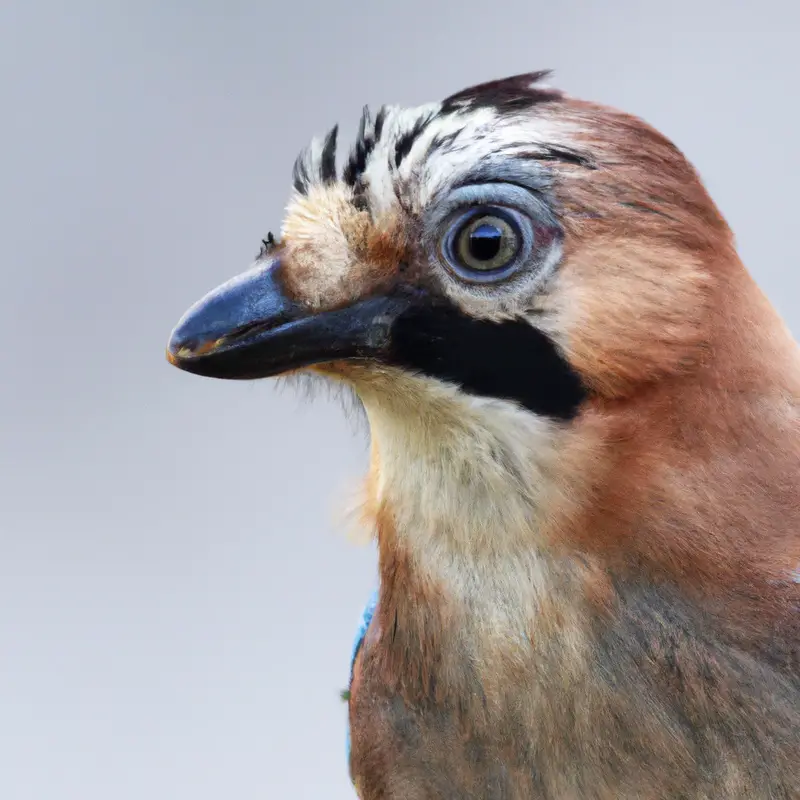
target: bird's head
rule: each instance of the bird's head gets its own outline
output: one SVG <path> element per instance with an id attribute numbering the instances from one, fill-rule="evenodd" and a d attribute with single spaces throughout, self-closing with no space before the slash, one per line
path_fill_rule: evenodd
<path id="1" fill-rule="evenodd" d="M 411 472 L 423 476 L 414 491 L 429 495 L 441 514 L 468 506 L 474 526 L 488 530 L 497 514 L 511 514 L 524 528 L 532 508 L 553 507 L 591 491 L 616 462 L 605 457 L 610 442 L 630 439 L 646 417 L 661 432 L 683 396 L 685 419 L 697 419 L 715 403 L 713 388 L 740 381 L 760 382 L 757 353 L 770 336 L 754 333 L 763 303 L 737 262 L 729 230 L 692 167 L 674 145 L 642 121 L 612 109 L 580 101 L 542 85 L 538 72 L 484 84 L 418 108 L 381 107 L 374 115 L 365 110 L 354 146 L 341 171 L 336 164 L 337 128 L 302 152 L 294 167 L 294 189 L 278 240 L 270 236 L 253 266 L 195 303 L 175 328 L 168 346 L 168 360 L 183 370 L 211 378 L 254 379 L 307 369 L 351 385 L 364 404 L 373 434 L 376 481 L 410 489 Z M 524 499 L 516 510 L 495 500 L 512 485 Z M 703 400 L 663 387 L 704 385 Z M 660 396 L 662 409 L 649 415 L 640 409 Z M 453 482 L 469 489 L 448 499 Z M 646 461 L 628 467 L 641 474 Z"/>
<path id="2" fill-rule="evenodd" d="M 172 334 L 168 352 L 170 361 L 186 371 L 217 378 L 261 378 L 311 366 L 371 383 L 376 374 L 414 375 L 437 392 L 439 385 L 458 386 L 465 395 L 510 400 L 534 413 L 558 419 L 573 418 L 589 391 L 618 396 L 659 377 L 684 370 L 698 359 L 709 286 L 708 261 L 728 239 L 727 230 L 688 163 L 669 142 L 635 118 L 570 99 L 539 84 L 540 73 L 479 85 L 440 102 L 412 109 L 382 107 L 373 117 L 365 108 L 354 149 L 340 173 L 336 167 L 337 128 L 305 149 L 294 164 L 294 188 L 279 243 L 269 236 L 253 268 L 211 292 L 186 314 Z"/>

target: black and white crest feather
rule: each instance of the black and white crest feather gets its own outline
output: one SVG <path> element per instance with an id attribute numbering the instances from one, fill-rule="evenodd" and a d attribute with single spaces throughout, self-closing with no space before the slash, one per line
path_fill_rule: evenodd
<path id="1" fill-rule="evenodd" d="M 301 151 L 295 162 L 293 170 L 293 186 L 299 193 L 306 194 L 311 185 L 319 183 L 330 183 L 336 180 L 336 152 L 338 129 L 338 124 L 334 126 L 320 142 L 317 138 Z"/>
<path id="2" fill-rule="evenodd" d="M 387 111 L 385 106 L 381 108 L 373 122 L 369 108 L 365 106 L 363 110 L 355 142 L 348 160 L 343 170 L 342 178 L 347 185 L 351 187 L 355 186 L 366 167 L 367 161 L 381 135 Z"/>
<path id="3" fill-rule="evenodd" d="M 475 141 L 459 136 L 464 132 L 475 134 L 475 120 L 491 118 L 499 124 L 523 120 L 525 114 L 538 106 L 554 103 L 564 99 L 563 92 L 542 85 L 541 81 L 549 75 L 549 71 L 538 71 L 480 84 L 460 91 L 441 101 L 410 110 L 382 105 L 373 119 L 369 107 L 364 106 L 354 144 L 341 172 L 341 181 L 352 190 L 354 204 L 361 209 L 369 209 L 368 183 L 376 177 L 372 166 L 377 156 L 390 176 L 398 173 L 419 141 L 424 138 L 426 143 L 415 160 L 458 150 L 463 151 Z M 322 139 L 316 139 L 300 153 L 294 165 L 293 182 L 297 192 L 305 196 L 313 185 L 330 183 L 336 180 L 337 125 Z M 586 154 L 564 142 L 537 141 L 532 144 L 519 140 L 497 141 L 505 150 L 543 161 L 555 161 L 590 169 L 595 167 Z M 480 136 L 488 136 L 484 128 Z"/>

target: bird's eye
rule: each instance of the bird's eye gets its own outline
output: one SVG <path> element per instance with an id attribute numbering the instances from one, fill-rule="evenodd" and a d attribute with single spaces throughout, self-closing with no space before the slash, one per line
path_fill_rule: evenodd
<path id="1" fill-rule="evenodd" d="M 464 280 L 474 282 L 493 282 L 510 275 L 517 267 L 523 248 L 524 229 L 529 230 L 522 215 L 500 207 L 485 207 L 460 214 L 452 221 L 441 242 L 441 253 L 451 270 Z"/>
<path id="2" fill-rule="evenodd" d="M 507 221 L 498 216 L 482 215 L 464 224 L 456 236 L 456 253 L 461 264 L 468 269 L 479 271 L 488 271 L 501 269 L 514 259 L 519 249 L 518 236 Z"/>

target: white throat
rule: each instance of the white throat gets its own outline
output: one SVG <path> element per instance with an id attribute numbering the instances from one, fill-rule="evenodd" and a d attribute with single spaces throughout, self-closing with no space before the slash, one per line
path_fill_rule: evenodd
<path id="1" fill-rule="evenodd" d="M 557 500 L 557 477 L 558 445 L 564 433 L 557 424 L 506 401 L 469 396 L 454 387 L 423 378 L 393 375 L 391 392 L 378 383 L 357 387 L 367 413 L 377 458 L 376 499 L 391 509 L 399 540 L 419 557 L 421 566 L 450 573 L 464 569 L 467 561 L 484 568 L 537 552 L 537 532 L 549 506 Z"/>

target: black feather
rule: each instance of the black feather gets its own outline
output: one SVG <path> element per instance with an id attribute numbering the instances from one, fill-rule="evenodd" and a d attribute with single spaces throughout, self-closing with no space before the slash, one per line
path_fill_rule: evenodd
<path id="1" fill-rule="evenodd" d="M 321 155 L 320 168 L 320 178 L 323 183 L 333 183 L 336 179 L 336 165 L 335 160 L 338 129 L 338 125 L 335 125 L 328 133 L 323 143 Z"/>
<path id="2" fill-rule="evenodd" d="M 293 184 L 295 189 L 301 194 L 306 194 L 311 182 L 307 166 L 310 150 L 308 146 L 300 152 L 294 163 L 293 170 Z"/>
<path id="3" fill-rule="evenodd" d="M 260 250 L 257 259 L 264 259 L 276 246 L 276 242 L 273 233 L 270 231 L 265 239 L 262 240 Z"/>
<path id="4" fill-rule="evenodd" d="M 380 107 L 376 115 L 374 126 L 374 143 L 376 144 L 380 141 L 387 114 L 387 109 L 385 105 Z"/>
<path id="5" fill-rule="evenodd" d="M 376 140 L 374 135 L 369 108 L 365 106 L 363 110 L 355 142 L 349 159 L 343 171 L 343 179 L 347 185 L 353 187 L 364 172 L 368 158 L 374 148 Z"/>
<path id="6" fill-rule="evenodd" d="M 438 150 L 447 150 L 451 148 L 463 129 L 460 129 L 447 134 L 441 134 L 434 137 L 428 149 L 428 155 L 431 155 Z"/>
<path id="7" fill-rule="evenodd" d="M 577 150 L 561 146 L 545 145 L 540 151 L 531 156 L 539 160 L 548 160 L 574 164 L 594 171 L 598 168 L 592 157 L 588 154 Z"/>
<path id="8" fill-rule="evenodd" d="M 411 150 L 414 144 L 432 120 L 433 116 L 429 114 L 419 118 L 411 129 L 400 136 L 396 142 L 394 162 L 395 167 L 399 168 L 402 162 Z"/>
<path id="9" fill-rule="evenodd" d="M 466 391 L 477 395 L 515 401 L 536 414 L 562 420 L 574 419 L 588 395 L 582 380 L 556 345 L 549 337 L 526 321 L 506 321 L 498 323 L 469 316 L 447 301 L 423 304 L 398 319 L 392 331 L 392 350 L 389 359 L 392 364 L 459 385 Z"/>
<path id="10" fill-rule="evenodd" d="M 493 108 L 500 113 L 509 113 L 515 111 L 526 110 L 539 104 L 553 102 L 563 99 L 563 92 L 535 85 L 552 73 L 549 69 L 535 72 L 522 74 L 480 84 L 461 90 L 444 100 L 440 114 L 448 114 L 464 109 Z"/>

